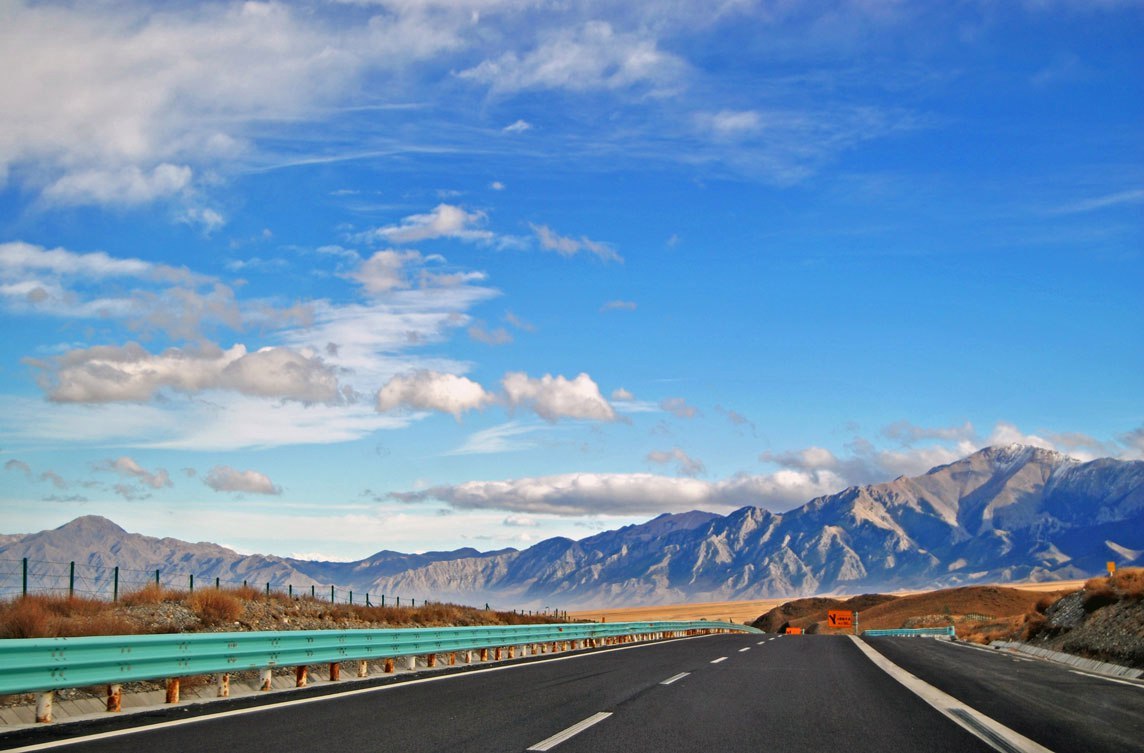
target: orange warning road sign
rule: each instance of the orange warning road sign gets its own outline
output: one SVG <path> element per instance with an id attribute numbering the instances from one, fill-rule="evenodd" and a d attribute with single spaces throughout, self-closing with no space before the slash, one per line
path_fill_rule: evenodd
<path id="1" fill-rule="evenodd" d="M 828 626 L 832 628 L 853 628 L 853 612 L 849 610 L 828 610 L 827 615 Z"/>
<path id="2" fill-rule="evenodd" d="M 803 633 L 803 629 L 800 627 L 792 627 L 788 626 L 785 631 L 787 635 L 799 635 Z"/>

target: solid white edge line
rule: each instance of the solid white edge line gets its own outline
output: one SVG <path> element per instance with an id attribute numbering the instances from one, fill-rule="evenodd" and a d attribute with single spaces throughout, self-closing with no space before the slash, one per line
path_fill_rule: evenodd
<path id="1" fill-rule="evenodd" d="M 720 657 L 711 661 L 712 662 L 709 663 L 714 664 L 720 663 L 724 661 L 729 657 L 723 656 L 725 657 Z"/>
<path id="2" fill-rule="evenodd" d="M 682 672 L 658 683 L 661 685 L 669 685 L 689 675 L 691 672 Z"/>
<path id="3" fill-rule="evenodd" d="M 953 712 L 957 711 L 970 717 L 1014 748 L 1024 753 L 1053 753 L 1051 750 L 1005 726 L 929 684 L 895 664 L 856 636 L 848 636 L 869 660 L 924 701 L 957 724 L 995 749 L 1007 753 Z"/>
<path id="4" fill-rule="evenodd" d="M 208 721 L 233 716 L 237 716 L 318 702 L 335 700 L 345 697 L 389 690 L 422 683 L 435 682 L 493 672 L 577 659 L 612 652 L 646 648 L 666 643 L 706 638 L 712 635 L 699 635 L 591 651 L 528 662 L 521 662 L 404 681 L 395 682 L 373 687 L 347 690 L 320 696 L 264 704 L 247 708 L 209 713 L 191 718 L 161 722 L 105 732 L 34 744 L 18 748 L 6 749 L 3 753 L 28 753 L 81 743 Z M 180 705 L 149 707 L 145 710 L 185 708 L 189 703 Z M 43 727 L 26 726 L 12 732 Z M 92 721 L 90 717 L 75 721 Z M 252 696 L 237 696 L 243 698 Z"/>
<path id="5" fill-rule="evenodd" d="M 611 716 L 611 712 L 599 712 L 526 749 L 528 751 L 547 751 L 570 738 Z"/>
<path id="6" fill-rule="evenodd" d="M 1126 679 L 1116 678 L 1104 675 L 1096 674 L 1074 669 L 1067 670 L 1074 674 L 1092 678 L 1104 680 L 1115 683 L 1125 685 L 1139 689 L 1144 689 L 1144 685 L 1139 682 Z"/>

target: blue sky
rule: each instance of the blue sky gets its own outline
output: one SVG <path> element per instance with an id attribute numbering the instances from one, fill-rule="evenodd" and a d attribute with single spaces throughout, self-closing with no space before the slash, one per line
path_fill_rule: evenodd
<path id="1" fill-rule="evenodd" d="M 363 0 L 285 4 L 0 3 L 0 355 L 0 510 L 3 532 L 39 531 L 83 514 L 102 514 L 137 532 L 224 543 L 242 550 L 351 559 L 380 550 L 521 547 L 555 534 L 579 537 L 667 512 L 759 505 L 780 511 L 847 486 L 921 472 L 989 444 L 1024 441 L 1082 457 L 1144 457 L 1144 223 L 1144 67 L 1139 48 L 1144 16 L 1140 2 L 782 2 L 566 3 L 514 0 Z"/>

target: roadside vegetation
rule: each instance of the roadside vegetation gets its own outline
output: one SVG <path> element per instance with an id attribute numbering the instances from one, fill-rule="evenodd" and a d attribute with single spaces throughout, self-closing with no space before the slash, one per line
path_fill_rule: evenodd
<path id="1" fill-rule="evenodd" d="M 551 615 L 530 615 L 507 611 L 486 610 L 454 604 L 429 602 L 415 607 L 375 606 L 335 604 L 308 596 L 291 597 L 277 592 L 268 595 L 254 588 L 204 589 L 191 592 L 151 586 L 123 595 L 117 603 L 82 597 L 31 595 L 0 603 L 0 638 L 72 637 L 93 635 L 307 629 L 352 629 L 409 627 L 503 625 L 562 622 Z"/>

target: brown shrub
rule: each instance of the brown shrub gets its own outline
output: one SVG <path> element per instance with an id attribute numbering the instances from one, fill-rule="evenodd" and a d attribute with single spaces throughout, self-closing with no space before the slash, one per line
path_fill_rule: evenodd
<path id="1" fill-rule="evenodd" d="M 185 601 L 187 605 L 199 618 L 203 623 L 209 626 L 217 626 L 223 624 L 232 623 L 240 617 L 244 610 L 243 602 L 231 592 L 209 589 L 197 591 L 189 595 Z"/>
<path id="2" fill-rule="evenodd" d="M 1036 612 L 1044 614 L 1063 597 L 1063 593 L 1048 593 L 1041 597 L 1037 602 L 1035 606 Z"/>
<path id="3" fill-rule="evenodd" d="M 167 589 L 151 583 L 139 589 L 120 595 L 120 602 L 128 606 L 137 606 L 161 603 L 167 601 L 176 601 L 182 599 L 187 592 L 177 590 Z"/>
<path id="4" fill-rule="evenodd" d="M 23 638 L 56 637 L 58 620 L 46 607 L 41 598 L 30 596 L 17 599 L 0 606 L 0 638 Z"/>
<path id="5" fill-rule="evenodd" d="M 1126 597 L 1139 599 L 1144 597 L 1144 568 L 1131 568 L 1118 571 L 1116 575 L 1112 580 L 1116 591 Z"/>

